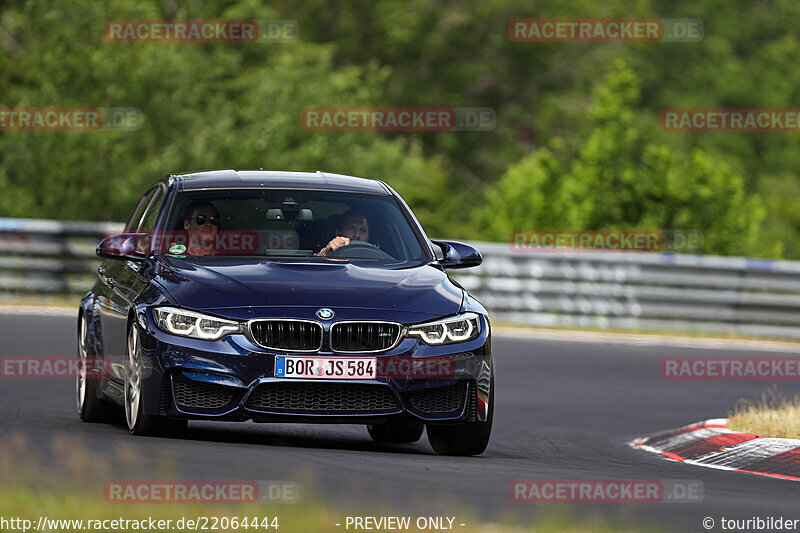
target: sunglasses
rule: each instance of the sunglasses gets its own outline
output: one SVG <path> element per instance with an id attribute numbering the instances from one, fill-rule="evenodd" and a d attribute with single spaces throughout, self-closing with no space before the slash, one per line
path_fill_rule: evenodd
<path id="1" fill-rule="evenodd" d="M 195 217 L 190 217 L 189 221 L 190 220 L 194 220 L 197 224 L 202 226 L 208 221 L 214 226 L 218 226 L 219 222 L 218 216 L 213 216 L 199 215 Z"/>

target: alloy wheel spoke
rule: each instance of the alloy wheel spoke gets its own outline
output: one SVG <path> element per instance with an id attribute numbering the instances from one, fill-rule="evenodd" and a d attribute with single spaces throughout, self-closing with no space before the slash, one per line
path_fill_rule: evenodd
<path id="1" fill-rule="evenodd" d="M 79 341 L 79 368 L 78 375 L 76 379 L 76 394 L 77 406 L 79 413 L 82 412 L 85 401 L 86 395 L 87 363 L 87 351 L 88 341 L 87 328 L 85 319 L 81 318 Z"/>
<path id="2" fill-rule="evenodd" d="M 125 385 L 125 409 L 128 426 L 131 430 L 136 424 L 138 415 L 140 396 L 140 373 L 138 353 L 138 338 L 134 327 L 129 333 L 127 349 Z"/>

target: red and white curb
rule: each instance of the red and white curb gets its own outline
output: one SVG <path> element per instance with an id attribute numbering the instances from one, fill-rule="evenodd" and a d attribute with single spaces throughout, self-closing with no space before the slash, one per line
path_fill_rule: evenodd
<path id="1" fill-rule="evenodd" d="M 630 443 L 632 447 L 659 454 L 672 460 L 689 464 L 707 467 L 769 476 L 796 481 L 800 481 L 800 440 L 765 437 L 732 431 L 727 428 L 727 419 L 711 419 L 649 437 L 635 439 Z"/>

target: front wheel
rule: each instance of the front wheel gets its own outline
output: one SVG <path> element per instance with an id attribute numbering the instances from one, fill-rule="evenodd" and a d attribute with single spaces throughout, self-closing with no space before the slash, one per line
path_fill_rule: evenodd
<path id="1" fill-rule="evenodd" d="M 82 421 L 89 422 L 112 422 L 116 418 L 117 410 L 114 405 L 102 399 L 97 388 L 100 382 L 100 378 L 95 368 L 89 368 L 94 366 L 95 360 L 90 343 L 87 324 L 84 315 L 80 313 L 78 331 L 78 373 L 76 377 L 76 397 L 77 411 Z"/>
<path id="2" fill-rule="evenodd" d="M 368 431 L 374 441 L 384 443 L 412 443 L 417 441 L 421 438 L 424 428 L 424 424 L 413 420 L 391 420 L 382 424 L 372 425 L 367 425 Z"/>
<path id="3" fill-rule="evenodd" d="M 127 426 L 131 435 L 151 435 L 155 436 L 181 432 L 187 428 L 187 420 L 172 420 L 165 417 L 148 415 L 143 413 L 143 398 L 141 348 L 136 324 L 132 323 L 129 330 L 126 352 L 126 358 L 124 392 L 124 403 Z"/>
<path id="4" fill-rule="evenodd" d="M 478 455 L 484 452 L 490 439 L 493 419 L 494 397 L 494 381 L 492 377 L 490 385 L 489 408 L 486 421 L 467 422 L 456 425 L 427 425 L 427 432 L 429 441 L 435 452 L 440 455 L 467 456 Z"/>

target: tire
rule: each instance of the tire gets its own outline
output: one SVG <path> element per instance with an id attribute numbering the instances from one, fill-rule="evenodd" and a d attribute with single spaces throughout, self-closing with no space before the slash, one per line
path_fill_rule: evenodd
<path id="1" fill-rule="evenodd" d="M 427 425 L 427 431 L 428 439 L 437 455 L 466 456 L 478 455 L 484 452 L 489 443 L 493 421 L 494 399 L 494 382 L 493 377 L 490 383 L 489 409 L 486 421 L 467 422 L 456 425 Z"/>
<path id="2" fill-rule="evenodd" d="M 161 416 L 145 415 L 142 410 L 142 401 L 143 391 L 141 379 L 142 375 L 141 348 L 137 326 L 135 322 L 129 327 L 126 349 L 124 396 L 125 417 L 128 429 L 131 434 L 139 436 L 145 435 L 162 436 L 181 433 L 186 430 L 188 424 L 187 420 L 176 420 Z"/>
<path id="3" fill-rule="evenodd" d="M 84 315 L 81 313 L 79 317 L 78 332 L 78 347 L 79 369 L 76 378 L 76 404 L 79 416 L 82 421 L 93 423 L 106 423 L 115 422 L 118 417 L 118 409 L 116 405 L 102 399 L 98 389 L 100 379 L 90 378 L 89 367 L 90 360 L 94 355 L 88 336 L 88 329 Z"/>
<path id="4" fill-rule="evenodd" d="M 391 420 L 382 424 L 374 425 L 367 425 L 368 432 L 374 441 L 382 443 L 411 443 L 416 442 L 421 438 L 424 428 L 424 424 L 413 420 L 399 419 L 401 420 Z"/>

